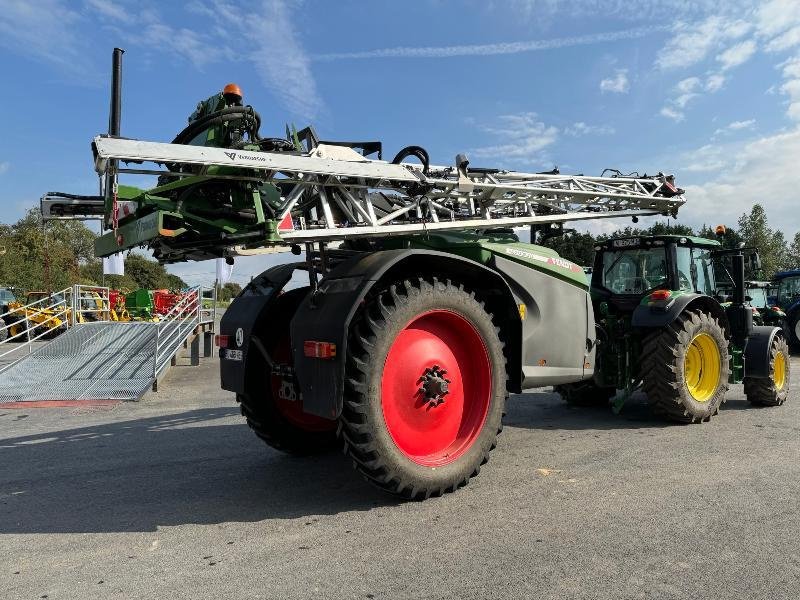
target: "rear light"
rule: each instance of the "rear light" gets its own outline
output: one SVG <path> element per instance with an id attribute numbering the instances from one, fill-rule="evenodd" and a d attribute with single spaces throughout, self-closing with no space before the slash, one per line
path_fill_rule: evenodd
<path id="1" fill-rule="evenodd" d="M 303 345 L 304 355 L 307 357 L 325 359 L 333 359 L 336 355 L 336 344 L 331 342 L 311 341 L 305 341 Z"/>
<path id="2" fill-rule="evenodd" d="M 668 290 L 656 290 L 650 294 L 649 299 L 652 301 L 659 301 L 669 299 L 672 293 Z"/>
<path id="3" fill-rule="evenodd" d="M 231 336 L 225 335 L 215 335 L 215 345 L 221 348 L 227 348 L 229 344 L 229 337 Z"/>

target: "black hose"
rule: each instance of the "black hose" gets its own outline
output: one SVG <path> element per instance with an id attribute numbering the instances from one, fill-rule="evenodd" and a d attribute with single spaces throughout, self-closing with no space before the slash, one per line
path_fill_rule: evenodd
<path id="1" fill-rule="evenodd" d="M 254 125 L 250 130 L 251 136 L 255 139 L 259 138 L 258 132 L 261 124 L 261 119 L 259 114 L 250 106 L 233 106 L 215 112 L 205 116 L 191 123 L 178 134 L 171 143 L 176 144 L 185 144 L 189 142 L 202 132 L 212 127 L 226 122 L 245 119 L 252 118 Z"/>
<path id="2" fill-rule="evenodd" d="M 423 167 L 422 172 L 426 175 L 428 174 L 430 162 L 428 153 L 425 149 L 419 146 L 407 146 L 398 152 L 392 161 L 392 164 L 400 164 L 406 157 L 413 156 L 419 159 L 422 163 Z"/>

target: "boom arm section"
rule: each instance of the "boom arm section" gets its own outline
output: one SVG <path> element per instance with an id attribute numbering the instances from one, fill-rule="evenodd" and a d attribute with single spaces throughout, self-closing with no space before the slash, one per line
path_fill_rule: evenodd
<path id="1" fill-rule="evenodd" d="M 307 150 L 269 151 L 160 143 L 101 136 L 94 139 L 95 168 L 100 176 L 126 173 L 159 175 L 159 187 L 133 195 L 128 187 L 124 198 L 116 197 L 110 211 L 106 208 L 104 218 L 111 231 L 97 241 L 96 253 L 102 257 L 136 245 L 149 245 L 162 263 L 234 255 L 242 251 L 292 244 L 411 234 L 440 229 L 479 229 L 613 217 L 663 215 L 675 216 L 684 199 L 672 176 L 614 177 L 529 173 L 497 169 L 470 169 L 467 158 L 460 154 L 452 168 L 368 159 L 345 145 L 319 143 Z"/>

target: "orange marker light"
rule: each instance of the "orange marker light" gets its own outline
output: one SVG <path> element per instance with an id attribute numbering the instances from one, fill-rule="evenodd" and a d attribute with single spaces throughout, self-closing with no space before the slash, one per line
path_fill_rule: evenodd
<path id="1" fill-rule="evenodd" d="M 720 236 L 724 236 L 726 233 L 726 227 L 723 225 L 717 225 L 715 229 L 715 231 L 716 235 Z"/>
<path id="2" fill-rule="evenodd" d="M 242 91 L 238 85 L 234 83 L 230 83 L 225 86 L 223 90 L 223 94 L 226 95 L 230 94 L 238 96 L 241 98 L 243 97 Z"/>

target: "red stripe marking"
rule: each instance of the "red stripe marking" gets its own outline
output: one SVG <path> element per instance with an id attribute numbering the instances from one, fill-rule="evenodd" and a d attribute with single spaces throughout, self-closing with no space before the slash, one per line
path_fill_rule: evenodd
<path id="1" fill-rule="evenodd" d="M 89 399 L 85 400 L 50 400 L 28 401 L 23 401 L 4 403 L 0 403 L 0 410 L 8 408 L 12 409 L 23 408 L 49 408 L 99 406 L 113 406 L 122 402 L 121 400 L 112 400 Z"/>

